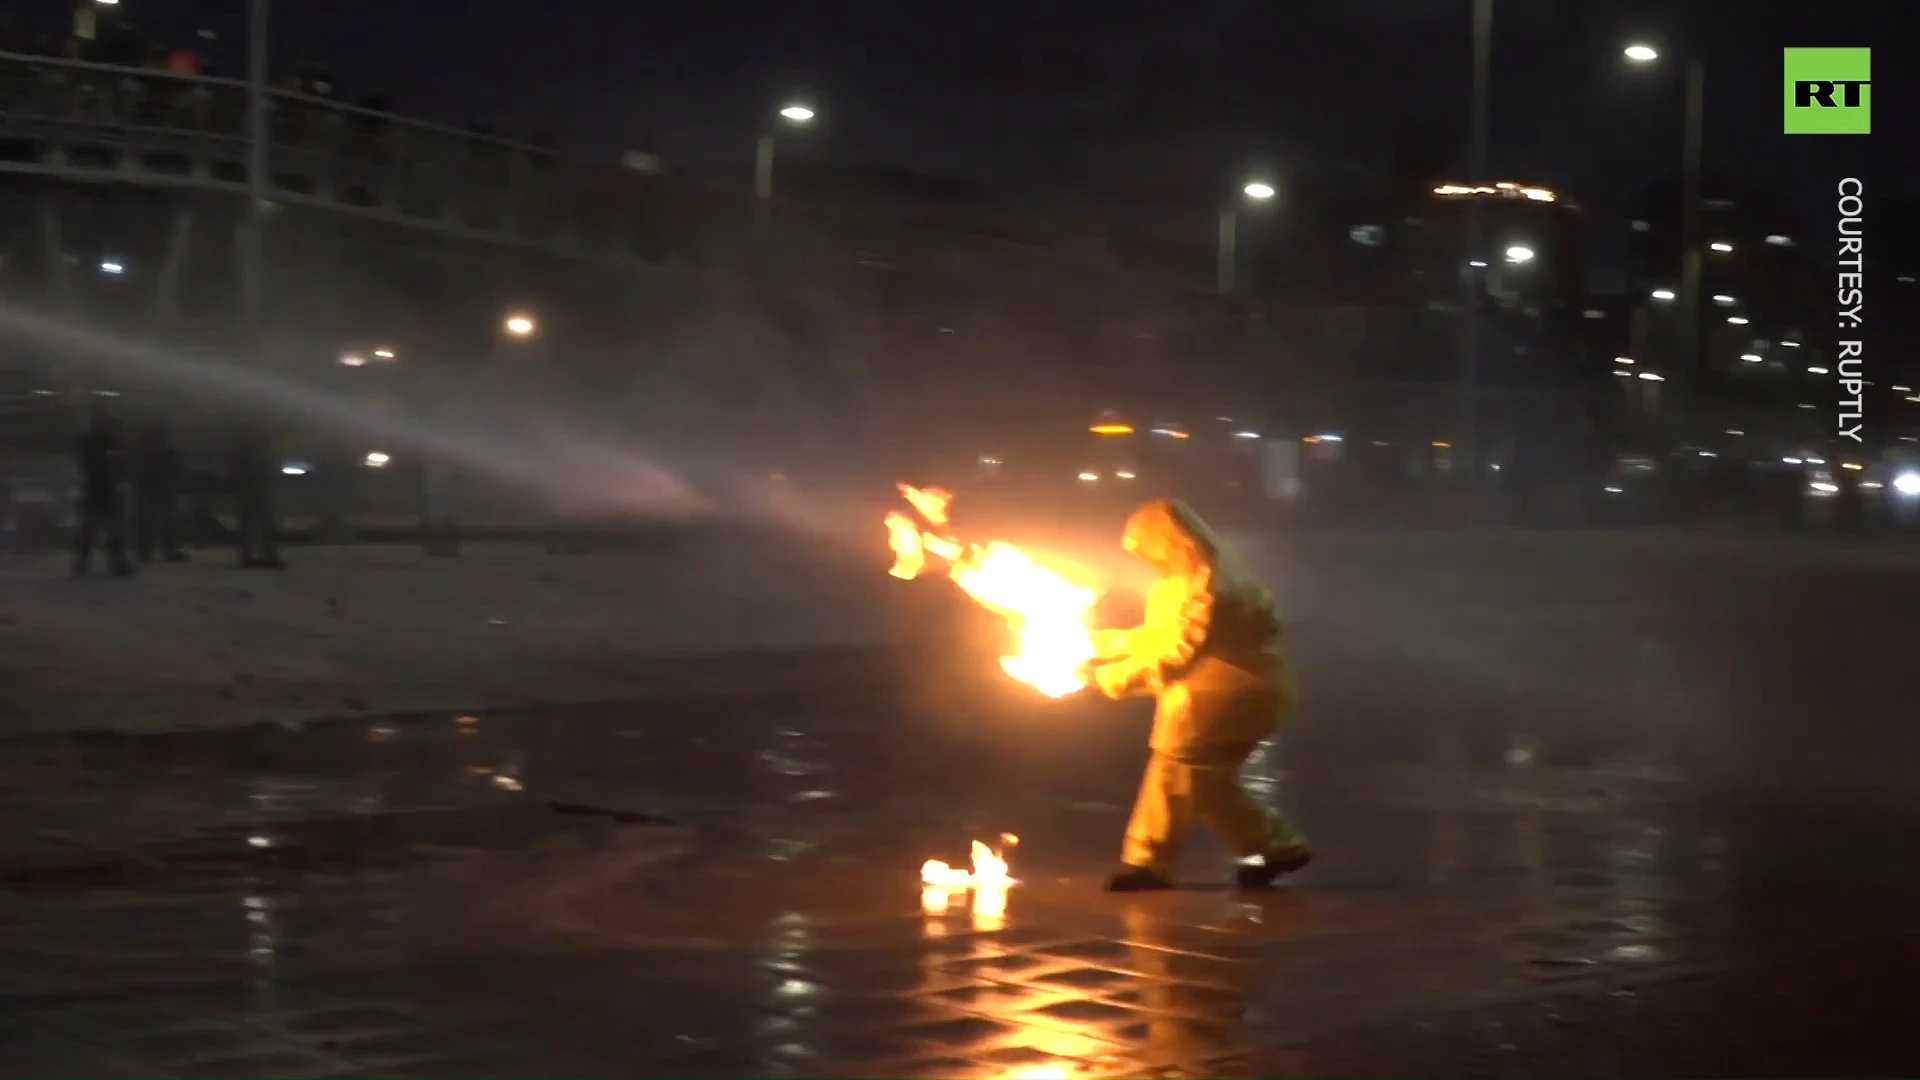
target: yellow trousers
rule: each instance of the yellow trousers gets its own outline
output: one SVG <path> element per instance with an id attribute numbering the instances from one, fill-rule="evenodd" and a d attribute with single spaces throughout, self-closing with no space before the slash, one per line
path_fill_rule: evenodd
<path id="1" fill-rule="evenodd" d="M 1213 830 L 1238 857 L 1246 858 L 1306 845 L 1304 839 L 1279 811 L 1259 805 L 1240 785 L 1239 769 L 1259 743 L 1199 748 L 1177 757 L 1155 751 L 1149 760 L 1127 828 L 1122 860 L 1127 865 L 1151 869 L 1170 877 L 1180 836 L 1196 819 Z"/>

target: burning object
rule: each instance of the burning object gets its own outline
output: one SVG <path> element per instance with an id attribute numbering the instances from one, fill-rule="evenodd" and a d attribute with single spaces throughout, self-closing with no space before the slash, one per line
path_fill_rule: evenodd
<path id="1" fill-rule="evenodd" d="M 930 915 L 944 914 L 958 894 L 971 894 L 973 918 L 977 929 L 998 929 L 1003 922 L 1006 910 L 1008 889 L 1016 882 L 1011 878 L 1005 851 L 1018 844 L 1018 836 L 1002 833 L 1000 850 L 996 851 L 979 840 L 971 844 L 971 869 L 958 868 L 939 860 L 926 860 L 921 869 L 923 911 Z"/>
<path id="2" fill-rule="evenodd" d="M 971 848 L 971 870 L 957 868 L 939 860 L 928 860 L 922 865 L 922 885 L 954 891 L 966 891 L 995 887 L 1003 887 L 1013 884 L 1003 851 L 1018 844 L 1018 837 L 1011 834 L 1002 834 L 1002 852 L 996 852 L 981 841 L 973 841 Z"/>
<path id="3" fill-rule="evenodd" d="M 1086 665 L 1097 656 L 1088 620 L 1100 594 L 1039 563 L 1019 548 L 1007 543 L 965 544 L 946 533 L 952 494 L 943 490 L 916 488 L 902 484 L 899 489 L 926 526 L 903 512 L 889 513 L 885 521 L 895 562 L 889 573 L 907 581 L 924 574 L 931 558 L 946 562 L 949 578 L 980 605 L 1006 618 L 1015 638 L 1016 650 L 1000 659 L 1005 673 L 1050 697 L 1062 697 L 1087 686 Z"/>

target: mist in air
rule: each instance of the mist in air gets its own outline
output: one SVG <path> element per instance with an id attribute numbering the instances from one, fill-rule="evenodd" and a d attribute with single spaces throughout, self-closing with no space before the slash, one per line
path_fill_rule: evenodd
<path id="1" fill-rule="evenodd" d="M 138 385 L 284 427 L 294 425 L 421 460 L 428 459 L 505 487 L 562 515 L 683 519 L 706 517 L 748 518 L 814 533 L 838 533 L 855 526 L 851 510 L 834 493 L 850 486 L 817 454 L 805 479 L 783 469 L 780 456 L 751 438 L 729 439 L 731 430 L 755 435 L 753 401 L 729 410 L 702 401 L 699 386 L 674 385 L 671 356 L 625 399 L 593 406 L 539 394 L 515 399 L 477 378 L 450 371 L 411 372 L 404 400 L 380 407 L 348 389 L 326 385 L 323 371 L 263 370 L 230 358 L 187 351 L 82 325 L 12 304 L 0 304 L 0 333 L 71 366 L 77 377 L 94 385 Z M 780 411 L 803 429 L 813 425 L 802 401 L 779 401 Z M 778 387 L 780 380 L 735 370 L 740 384 Z M 697 369 L 726 358 L 713 354 L 690 360 Z M 708 342 L 720 352 L 745 343 Z"/>

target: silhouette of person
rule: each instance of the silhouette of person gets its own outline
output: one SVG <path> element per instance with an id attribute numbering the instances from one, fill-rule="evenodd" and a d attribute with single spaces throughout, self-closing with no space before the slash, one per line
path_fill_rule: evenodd
<path id="1" fill-rule="evenodd" d="M 115 576 L 128 576 L 134 572 L 127 558 L 124 509 L 120 489 L 123 466 L 123 445 L 117 420 L 109 410 L 97 405 L 92 410 L 88 426 L 77 438 L 75 448 L 81 483 L 79 517 L 74 540 L 74 574 L 83 576 L 91 572 L 92 551 L 96 540 L 104 539 Z"/>
<path id="2" fill-rule="evenodd" d="M 141 428 L 134 456 L 134 492 L 136 545 L 140 561 L 149 563 L 160 557 L 172 562 L 183 562 L 188 559 L 180 544 L 178 521 L 178 497 L 181 466 L 170 428 L 164 421 L 154 421 Z"/>
<path id="3" fill-rule="evenodd" d="M 265 431 L 253 423 L 245 423 L 235 432 L 229 447 L 229 477 L 232 484 L 237 513 L 239 563 L 242 569 L 285 569 L 286 565 L 279 555 L 277 529 L 271 502 L 272 471 L 273 467 L 271 443 Z"/>

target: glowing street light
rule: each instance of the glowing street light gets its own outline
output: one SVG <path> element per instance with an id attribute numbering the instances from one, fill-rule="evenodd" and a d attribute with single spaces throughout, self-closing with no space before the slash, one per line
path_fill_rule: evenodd
<path id="1" fill-rule="evenodd" d="M 338 362 L 343 366 L 356 368 L 366 366 L 367 360 L 365 356 L 354 352 L 341 354 Z"/>
<path id="2" fill-rule="evenodd" d="M 1652 291 L 1650 295 L 1653 300 L 1660 302 L 1671 302 L 1676 298 L 1676 294 L 1673 290 L 1664 288 L 1659 288 Z"/>
<path id="3" fill-rule="evenodd" d="M 391 459 L 389 455 L 383 452 L 375 451 L 366 454 L 362 462 L 365 466 L 371 468 L 382 468 L 389 464 Z"/>
<path id="4" fill-rule="evenodd" d="M 505 317 L 502 324 L 503 330 L 511 337 L 523 339 L 532 337 L 537 331 L 537 325 L 534 319 L 528 315 L 521 313 L 513 313 Z"/>
<path id="5" fill-rule="evenodd" d="M 763 223 L 769 214 L 773 192 L 776 139 L 772 132 L 764 132 L 757 138 L 754 166 L 754 189 L 758 217 Z M 801 103 L 791 102 L 777 110 L 777 117 L 789 126 L 803 127 L 812 123 L 817 117 L 815 110 Z"/>
<path id="6" fill-rule="evenodd" d="M 1733 247 L 1730 243 L 1722 242 L 1713 242 L 1710 246 L 1711 250 L 1718 253 L 1732 253 Z"/>
<path id="7" fill-rule="evenodd" d="M 1528 262 L 1534 259 L 1536 253 L 1530 248 L 1518 244 L 1507 248 L 1505 252 L 1506 261 L 1513 264 L 1520 264 Z"/>
<path id="8" fill-rule="evenodd" d="M 107 259 L 101 261 L 97 266 L 101 273 L 112 276 L 118 276 L 125 273 L 125 265 L 117 260 Z"/>
<path id="9" fill-rule="evenodd" d="M 1216 287 L 1220 295 L 1230 295 L 1235 291 L 1238 265 L 1239 221 L 1239 206 L 1231 203 L 1221 209 L 1218 226 Z M 1257 179 L 1243 183 L 1240 194 L 1250 203 L 1264 204 L 1275 198 L 1277 191 L 1273 184 Z"/>
<path id="10" fill-rule="evenodd" d="M 1695 54 L 1684 57 L 1683 137 L 1681 161 L 1681 240 L 1682 262 L 1680 288 L 1682 327 L 1681 355 L 1686 366 L 1696 364 L 1700 358 L 1698 315 L 1701 308 L 1703 243 L 1700 226 L 1701 181 L 1704 134 L 1705 67 L 1700 55 Z M 1649 66 L 1663 59 L 1659 50 L 1644 42 L 1631 42 L 1622 50 L 1627 61 L 1638 66 Z M 1718 245 L 1713 245 L 1714 252 L 1724 250 Z"/>
<path id="11" fill-rule="evenodd" d="M 396 357 L 395 352 L 389 348 L 382 347 L 373 350 L 373 355 L 376 359 L 384 361 L 393 361 Z"/>

